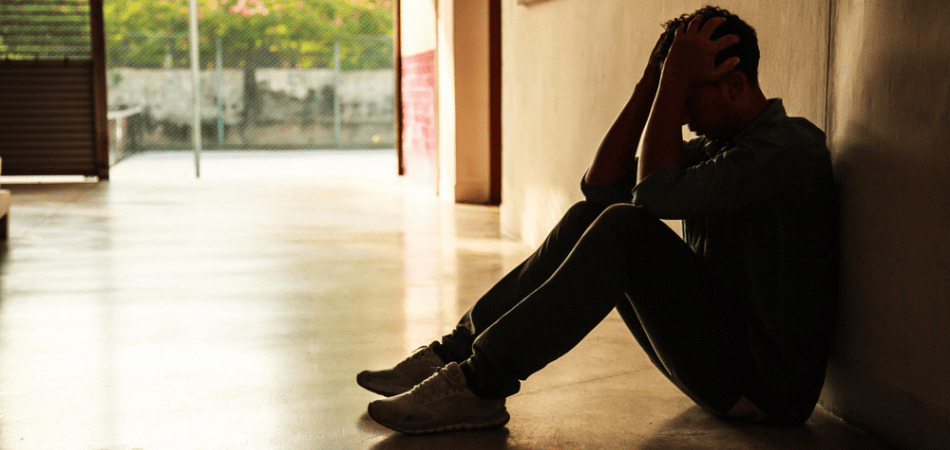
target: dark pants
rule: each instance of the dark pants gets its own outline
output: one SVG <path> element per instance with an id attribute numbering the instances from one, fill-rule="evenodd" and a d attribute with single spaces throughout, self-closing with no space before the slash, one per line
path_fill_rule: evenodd
<path id="1" fill-rule="evenodd" d="M 755 371 L 749 355 L 746 330 L 740 306 L 714 282 L 700 257 L 661 221 L 630 204 L 618 204 L 605 208 L 584 201 L 571 207 L 538 250 L 496 284 L 465 314 L 454 331 L 433 346 L 445 359 L 465 364 L 481 394 L 491 397 L 506 397 L 518 391 L 522 380 L 569 351 L 615 307 L 641 346 L 664 374 L 699 405 L 716 413 L 725 413 L 743 394 Z"/>

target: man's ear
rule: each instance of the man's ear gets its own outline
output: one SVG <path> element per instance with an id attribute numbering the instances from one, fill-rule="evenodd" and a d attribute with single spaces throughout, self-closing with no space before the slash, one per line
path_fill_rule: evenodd
<path id="1" fill-rule="evenodd" d="M 749 85 L 747 77 L 744 73 L 738 70 L 733 70 L 720 80 L 720 85 L 726 98 L 733 102 L 738 101 L 746 92 Z"/>

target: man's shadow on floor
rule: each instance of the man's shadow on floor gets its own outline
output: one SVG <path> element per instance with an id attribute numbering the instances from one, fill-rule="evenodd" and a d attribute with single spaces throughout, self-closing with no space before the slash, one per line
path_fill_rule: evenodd
<path id="1" fill-rule="evenodd" d="M 753 423 L 737 420 L 717 417 L 704 411 L 698 406 L 692 406 L 676 416 L 663 423 L 637 447 L 647 449 L 692 448 L 758 448 L 781 449 L 824 448 L 855 448 L 885 450 L 887 447 L 861 430 L 857 429 L 822 409 L 817 408 L 809 420 L 802 426 L 795 426 Z"/>
<path id="2" fill-rule="evenodd" d="M 819 408 L 804 426 L 788 426 L 750 423 L 736 420 L 719 418 L 704 411 L 699 406 L 693 406 L 661 424 L 633 447 L 646 449 L 695 448 L 758 448 L 781 449 L 822 448 L 855 448 L 883 450 L 889 448 L 867 434 Z M 364 412 L 358 425 L 362 431 L 377 434 L 381 439 L 368 447 L 376 450 L 413 449 L 515 449 L 524 447 L 509 441 L 509 430 L 505 428 L 490 430 L 415 436 L 396 433 L 378 424 Z"/>

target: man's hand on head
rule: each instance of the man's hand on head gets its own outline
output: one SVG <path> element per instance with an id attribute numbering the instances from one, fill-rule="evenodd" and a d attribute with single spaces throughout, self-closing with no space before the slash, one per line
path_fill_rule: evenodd
<path id="1" fill-rule="evenodd" d="M 655 45 L 650 54 L 647 66 L 656 68 L 658 71 L 662 69 L 665 57 L 664 46 L 672 36 L 675 30 L 673 29 L 669 29 L 663 31 L 660 35 Z"/>
<path id="2" fill-rule="evenodd" d="M 708 20 L 701 26 L 702 16 L 697 16 L 687 24 L 681 24 L 675 29 L 673 42 L 668 55 L 664 63 L 662 74 L 672 82 L 680 83 L 686 88 L 717 81 L 734 69 L 739 62 L 739 57 L 730 58 L 716 66 L 715 62 L 716 55 L 721 51 L 739 42 L 739 36 L 732 34 L 722 36 L 715 40 L 709 39 L 716 28 L 726 20 L 721 17 L 715 17 Z"/>
<path id="3" fill-rule="evenodd" d="M 674 30 L 670 29 L 663 32 L 659 37 L 654 47 L 651 52 L 640 83 L 651 88 L 654 94 L 659 83 L 663 66 L 665 53 L 663 52 L 664 43 L 671 39 Z"/>

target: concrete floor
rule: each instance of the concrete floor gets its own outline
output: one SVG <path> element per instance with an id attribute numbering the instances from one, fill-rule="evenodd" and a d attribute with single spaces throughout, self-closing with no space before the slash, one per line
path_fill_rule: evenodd
<path id="1" fill-rule="evenodd" d="M 366 404 L 376 397 L 355 385 L 354 376 L 361 369 L 386 367 L 446 331 L 483 291 L 531 250 L 499 237 L 497 208 L 451 205 L 393 175 L 396 157 L 390 152 L 273 152 L 242 154 L 206 153 L 201 180 L 193 179 L 189 154 L 144 155 L 119 163 L 108 183 L 5 185 L 14 193 L 10 238 L 0 254 L 0 448 L 144 448 L 149 449 L 220 448 L 884 448 L 873 438 L 819 409 L 804 428 L 783 428 L 732 423 L 708 416 L 671 385 L 650 365 L 616 315 L 611 315 L 580 346 L 524 383 L 523 392 L 508 400 L 512 421 L 502 430 L 421 437 L 402 436 L 376 425 L 365 413 Z"/>

